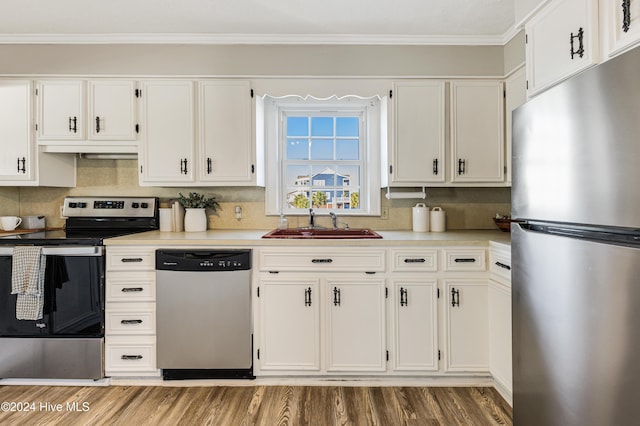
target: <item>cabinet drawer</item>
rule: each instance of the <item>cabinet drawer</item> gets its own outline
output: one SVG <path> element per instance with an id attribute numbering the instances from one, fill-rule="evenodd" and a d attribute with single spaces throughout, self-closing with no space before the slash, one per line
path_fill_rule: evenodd
<path id="1" fill-rule="evenodd" d="M 264 250 L 260 251 L 260 271 L 297 271 L 301 272 L 316 271 L 336 272 L 341 271 L 368 272 L 381 272 L 385 270 L 384 258 L 384 250 L 360 250 L 356 249 L 351 252 L 342 252 L 336 253 L 336 249 L 321 249 L 312 251 L 300 250 L 294 251 L 288 250 L 284 251 Z"/>
<path id="2" fill-rule="evenodd" d="M 490 264 L 489 268 L 491 276 L 495 279 L 505 284 L 510 284 L 511 278 L 511 259 L 509 253 L 496 252 L 492 250 L 490 254 Z"/>
<path id="3" fill-rule="evenodd" d="M 437 256 L 437 249 L 426 249 L 424 250 L 392 250 L 391 253 L 393 263 L 392 266 L 392 271 L 411 271 L 436 272 L 438 267 Z"/>
<path id="4" fill-rule="evenodd" d="M 444 271 L 486 271 L 486 249 L 443 249 L 444 261 Z"/>
<path id="5" fill-rule="evenodd" d="M 131 306 L 131 304 L 125 304 L 125 309 L 121 309 L 121 304 L 107 305 L 105 313 L 105 333 L 109 335 L 128 335 L 139 334 L 148 335 L 155 334 L 155 306 L 152 304 L 139 304 Z"/>
<path id="6" fill-rule="evenodd" d="M 127 270 L 155 270 L 155 249 L 147 248 L 142 249 L 138 248 L 120 248 L 114 249 L 110 247 L 107 247 L 106 252 L 106 267 L 107 271 Z"/>
<path id="7" fill-rule="evenodd" d="M 106 278 L 106 302 L 143 302 L 155 300 L 155 272 L 149 272 L 135 271 L 133 272 L 108 272 Z"/>
<path id="8" fill-rule="evenodd" d="M 105 346 L 105 369 L 107 375 L 120 375 L 117 373 L 125 373 L 129 372 L 142 373 L 157 373 L 156 362 L 156 341 L 154 336 L 141 336 L 139 337 L 122 337 L 107 339 Z"/>

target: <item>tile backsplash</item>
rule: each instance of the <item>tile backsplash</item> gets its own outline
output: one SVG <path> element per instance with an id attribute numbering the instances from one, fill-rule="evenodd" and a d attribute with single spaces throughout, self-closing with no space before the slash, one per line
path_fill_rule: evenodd
<path id="1" fill-rule="evenodd" d="M 77 170 L 77 188 L 22 187 L 0 187 L 0 215 L 46 215 L 47 226 L 58 227 L 64 226 L 64 220 L 60 218 L 60 207 L 65 196 L 102 196 L 156 196 L 163 200 L 175 198 L 181 192 L 197 191 L 216 195 L 221 207 L 216 213 L 209 216 L 209 229 L 270 229 L 276 226 L 278 217 L 265 215 L 264 188 L 248 187 L 169 188 L 161 187 L 142 187 L 138 186 L 137 160 L 92 160 L 79 158 Z M 388 200 L 382 195 L 382 206 L 389 208 L 389 219 L 384 220 L 379 217 L 345 217 L 344 221 L 352 227 L 367 227 L 383 230 L 407 230 L 412 228 L 412 207 L 418 202 L 423 202 L 430 207 L 441 206 L 446 213 L 448 229 L 496 229 L 492 219 L 496 213 L 510 214 L 510 188 L 451 188 L 427 188 L 427 200 L 398 199 Z M 307 225 L 307 216 L 289 217 L 290 227 Z M 243 218 L 239 220 L 235 218 L 235 206 L 242 206 Z M 330 225 L 329 218 L 319 217 L 317 222 L 321 225 Z"/>

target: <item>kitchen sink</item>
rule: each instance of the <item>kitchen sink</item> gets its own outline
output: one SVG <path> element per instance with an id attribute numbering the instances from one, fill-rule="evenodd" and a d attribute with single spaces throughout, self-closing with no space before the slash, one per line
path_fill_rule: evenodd
<path id="1" fill-rule="evenodd" d="M 382 239 L 381 235 L 371 229 L 365 228 L 335 229 L 301 227 L 303 228 L 280 229 L 276 229 L 262 236 L 262 238 L 298 239 L 302 238 L 307 239 Z"/>

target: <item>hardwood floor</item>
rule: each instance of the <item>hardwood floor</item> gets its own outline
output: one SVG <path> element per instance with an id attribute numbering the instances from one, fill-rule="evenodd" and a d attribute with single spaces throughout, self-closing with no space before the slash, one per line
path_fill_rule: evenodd
<path id="1" fill-rule="evenodd" d="M 357 387 L 335 386 L 230 386 L 210 387 L 126 386 L 91 387 L 17 386 L 0 386 L 0 400 L 3 404 L 0 413 L 0 425 L 7 425 L 238 425 L 447 425 L 512 425 L 512 409 L 493 388 L 440 387 Z"/>

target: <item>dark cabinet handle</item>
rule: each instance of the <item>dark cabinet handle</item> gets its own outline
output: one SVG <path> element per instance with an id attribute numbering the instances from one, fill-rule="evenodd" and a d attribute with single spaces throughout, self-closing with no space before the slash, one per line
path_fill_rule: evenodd
<path id="1" fill-rule="evenodd" d="M 121 358 L 123 360 L 138 360 L 143 359 L 143 356 L 141 355 L 122 355 Z"/>
<path id="2" fill-rule="evenodd" d="M 426 261 L 426 259 L 422 258 L 406 258 L 408 259 L 404 259 L 404 263 L 425 263 Z"/>
<path id="3" fill-rule="evenodd" d="M 77 133 L 77 117 L 73 116 L 75 117 L 69 117 L 69 131 L 75 133 Z"/>
<path id="4" fill-rule="evenodd" d="M 187 175 L 188 173 L 188 162 L 187 158 L 182 158 L 184 159 L 180 159 L 180 168 L 181 174 L 183 174 Z"/>
<path id="5" fill-rule="evenodd" d="M 496 260 L 495 265 L 497 265 L 497 266 L 507 270 L 511 270 L 511 267 L 509 265 L 502 263 Z"/>
<path id="6" fill-rule="evenodd" d="M 124 292 L 142 292 L 143 290 L 144 289 L 140 287 L 137 287 L 133 288 L 122 288 L 121 291 Z"/>
<path id="7" fill-rule="evenodd" d="M 134 263 L 141 262 L 144 260 L 141 258 L 121 258 L 121 262 L 124 263 Z"/>
<path id="8" fill-rule="evenodd" d="M 400 306 L 408 306 L 408 290 L 402 287 L 400 289 Z"/>
<path id="9" fill-rule="evenodd" d="M 207 174 L 211 174 L 212 172 L 212 159 L 209 157 L 207 157 Z"/>
<path id="10" fill-rule="evenodd" d="M 582 59 L 584 52 L 583 38 L 584 32 L 582 26 L 576 35 L 572 32 L 570 35 L 570 43 L 571 59 L 574 59 L 574 56 L 577 55 Z M 574 39 L 578 38 L 578 49 L 574 51 Z"/>
<path id="11" fill-rule="evenodd" d="M 461 175 L 466 173 L 466 160 L 461 158 L 459 158 L 458 161 L 458 175 Z"/>
<path id="12" fill-rule="evenodd" d="M 96 133 L 99 133 L 101 129 L 100 128 L 100 117 L 98 116 L 96 116 Z"/>
<path id="13" fill-rule="evenodd" d="M 314 263 L 332 263 L 333 261 L 333 260 L 329 258 L 327 259 L 312 259 L 311 262 Z"/>
<path id="14" fill-rule="evenodd" d="M 305 289 L 305 306 L 310 306 L 312 305 L 312 301 L 311 297 L 312 291 L 311 287 L 307 287 L 309 288 Z"/>
<path id="15" fill-rule="evenodd" d="M 333 305 L 336 306 L 340 306 L 341 302 L 341 290 L 336 287 L 334 287 L 333 292 Z"/>
<path id="16" fill-rule="evenodd" d="M 459 307 L 460 305 L 460 299 L 459 290 L 457 290 L 454 288 L 452 288 L 451 291 L 451 306 L 454 307 Z"/>
<path id="17" fill-rule="evenodd" d="M 623 20 L 622 24 L 622 28 L 625 33 L 629 31 L 631 21 L 630 0 L 623 0 L 622 2 Z"/>
<path id="18" fill-rule="evenodd" d="M 131 325 L 140 324 L 144 321 L 140 319 L 135 319 L 133 320 L 121 320 L 121 324 L 126 325 Z"/>
<path id="19" fill-rule="evenodd" d="M 26 158 L 24 157 L 20 158 L 19 156 L 17 159 L 17 169 L 18 173 L 22 173 L 25 174 L 26 172 Z M 22 166 L 21 164 L 22 162 Z"/>
<path id="20" fill-rule="evenodd" d="M 453 260 L 457 263 L 475 263 L 476 261 L 476 259 L 474 258 L 457 258 Z"/>
<path id="21" fill-rule="evenodd" d="M 433 160 L 433 173 L 434 175 L 438 175 L 439 171 L 438 168 L 438 164 L 439 162 L 437 158 Z"/>

